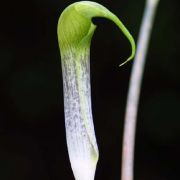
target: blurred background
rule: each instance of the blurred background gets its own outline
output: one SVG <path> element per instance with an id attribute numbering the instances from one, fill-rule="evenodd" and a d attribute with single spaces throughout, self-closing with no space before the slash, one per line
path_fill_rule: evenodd
<path id="1" fill-rule="evenodd" d="M 65 137 L 61 67 L 56 31 L 58 19 L 63 9 L 75 1 L 67 0 L 39 0 L 23 1 L 17 0 L 15 1 L 2 1 L 0 5 L 0 180 L 7 180 L 72 180 L 73 176 L 68 157 Z M 180 102 L 180 62 L 179 58 L 180 40 L 179 34 L 180 30 L 178 1 L 162 0 L 159 5 L 150 44 L 145 71 L 139 108 L 137 129 L 135 159 L 135 180 L 180 180 L 180 175 Z M 118 66 L 130 53 L 130 46 L 127 40 L 113 23 L 104 19 L 93 19 L 98 26 L 93 38 L 91 49 L 91 70 L 92 92 L 93 115 L 100 155 L 96 176 L 96 180 L 120 180 L 121 151 L 123 123 L 127 92 L 132 62 L 120 68 Z M 104 5 L 117 15 L 124 23 L 137 41 L 138 32 L 144 7 L 145 1 L 123 0 L 118 1 L 98 0 L 96 1 Z"/>

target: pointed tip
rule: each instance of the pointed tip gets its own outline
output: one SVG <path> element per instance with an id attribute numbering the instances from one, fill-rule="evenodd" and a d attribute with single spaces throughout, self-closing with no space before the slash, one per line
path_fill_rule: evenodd
<path id="1" fill-rule="evenodd" d="M 129 57 L 127 60 L 120 64 L 119 63 L 119 67 L 123 66 L 124 65 L 133 59 L 133 57 Z"/>

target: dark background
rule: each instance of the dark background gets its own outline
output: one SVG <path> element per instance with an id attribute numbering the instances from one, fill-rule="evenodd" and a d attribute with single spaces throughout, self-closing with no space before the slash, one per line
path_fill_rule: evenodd
<path id="1" fill-rule="evenodd" d="M 62 84 L 60 57 L 56 33 L 57 23 L 60 14 L 65 7 L 75 1 L 65 0 L 52 0 L 10 1 L 0 2 L 0 180 L 59 180 L 64 179 L 69 180 L 73 179 L 67 152 L 65 137 Z M 135 180 L 176 180 L 180 179 L 180 104 L 180 61 L 179 57 L 180 41 L 179 34 L 180 30 L 178 1 L 161 0 L 158 10 L 152 35 L 143 82 L 138 118 L 136 142 L 135 163 Z M 127 40 L 112 22 L 102 19 L 93 20 L 98 26 L 92 42 L 91 55 L 92 97 L 94 121 L 100 153 L 100 157 L 97 169 L 96 180 L 120 180 L 121 147 L 123 123 L 128 83 L 132 62 L 119 69 L 118 65 L 130 54 L 130 47 Z M 144 7 L 144 0 L 123 0 L 119 1 L 111 0 L 98 1 L 103 4 L 116 14 L 124 22 L 137 41 L 138 32 Z"/>

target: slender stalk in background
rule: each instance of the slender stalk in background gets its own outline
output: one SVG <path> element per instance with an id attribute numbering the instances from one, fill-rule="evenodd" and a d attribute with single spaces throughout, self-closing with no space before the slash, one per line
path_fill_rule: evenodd
<path id="1" fill-rule="evenodd" d="M 157 7 L 159 0 L 147 0 L 146 3 L 143 17 L 137 44 L 137 50 L 135 58 L 132 69 L 130 80 L 127 102 L 125 116 L 124 130 L 123 139 L 122 160 L 121 179 L 122 180 L 133 180 L 134 158 L 135 135 L 136 129 L 137 113 L 138 109 L 138 105 L 140 93 L 141 85 L 144 69 L 146 56 L 149 43 L 150 36 Z"/>

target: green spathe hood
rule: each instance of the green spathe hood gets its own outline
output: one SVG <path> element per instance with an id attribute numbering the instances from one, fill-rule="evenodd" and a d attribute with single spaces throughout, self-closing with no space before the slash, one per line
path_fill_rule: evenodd
<path id="1" fill-rule="evenodd" d="M 92 36 L 96 27 L 92 22 L 91 19 L 94 17 L 101 17 L 106 18 L 112 21 L 117 25 L 127 38 L 131 44 L 132 52 L 130 56 L 123 64 L 130 60 L 134 57 L 135 53 L 135 46 L 134 39 L 126 28 L 118 18 L 117 16 L 116 16 L 103 6 L 97 3 L 88 1 L 81 1 L 72 4 L 65 9 L 61 15 L 58 24 L 58 38 L 62 56 L 65 55 L 70 52 L 77 53 L 81 53 L 78 51 L 80 51 L 85 48 L 90 48 L 90 44 Z"/>

